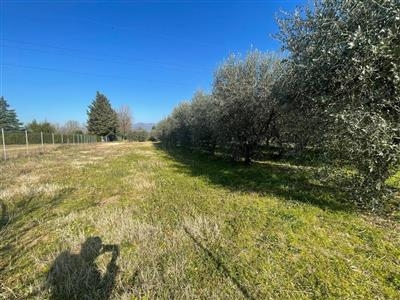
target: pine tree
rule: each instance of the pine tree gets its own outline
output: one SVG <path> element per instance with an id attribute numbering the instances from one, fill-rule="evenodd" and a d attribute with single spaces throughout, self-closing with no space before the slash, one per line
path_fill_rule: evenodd
<path id="1" fill-rule="evenodd" d="M 9 105 L 7 102 L 4 98 L 5 97 L 0 97 L 0 128 L 2 128 L 7 131 L 14 130 L 18 130 L 20 129 L 22 124 L 19 121 L 16 114 L 15 110 L 9 109 Z"/>
<path id="2" fill-rule="evenodd" d="M 105 136 L 109 140 L 115 139 L 118 121 L 116 112 L 112 108 L 110 103 L 106 96 L 98 92 L 96 94 L 96 98 L 94 99 L 89 107 L 88 114 L 88 129 L 89 133 L 101 136 Z"/>

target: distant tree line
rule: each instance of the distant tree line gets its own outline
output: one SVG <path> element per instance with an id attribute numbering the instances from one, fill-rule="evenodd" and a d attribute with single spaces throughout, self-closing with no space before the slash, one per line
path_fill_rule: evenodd
<path id="1" fill-rule="evenodd" d="M 52 123 L 46 120 L 42 121 L 33 120 L 23 125 L 18 119 L 15 110 L 11 109 L 4 97 L 0 97 L 0 127 L 7 131 L 22 131 L 26 130 L 31 133 L 53 133 L 70 135 L 73 134 L 80 135 L 87 134 L 96 135 L 102 137 L 106 141 L 112 141 L 118 139 L 136 141 L 146 141 L 149 137 L 149 133 L 143 129 L 133 129 L 133 120 L 130 108 L 126 105 L 122 105 L 118 111 L 112 108 L 111 103 L 105 95 L 97 92 L 95 97 L 89 106 L 87 111 L 88 117 L 87 124 L 82 124 L 74 120 L 70 120 L 61 125 L 56 123 Z"/>
<path id="2" fill-rule="evenodd" d="M 41 121 L 33 120 L 25 124 L 25 125 L 19 121 L 16 113 L 14 109 L 10 109 L 8 103 L 4 97 L 0 97 L 0 128 L 7 132 L 12 131 L 16 132 L 26 130 L 32 133 L 41 133 L 75 134 L 85 134 L 87 131 L 84 125 L 81 124 L 77 121 L 71 120 L 62 125 L 57 124 L 46 121 L 47 120 Z"/>
<path id="3" fill-rule="evenodd" d="M 279 153 L 300 156 L 305 152 L 316 151 L 329 162 L 332 170 L 348 170 L 345 175 L 351 178 L 351 188 L 358 203 L 373 208 L 379 207 L 390 193 L 384 181 L 399 168 L 400 141 L 400 2 L 396 0 L 377 1 L 373 0 L 321 0 L 297 10 L 292 14 L 284 14 L 278 21 L 280 28 L 277 38 L 282 42 L 284 53 L 281 59 L 273 54 L 252 50 L 244 57 L 232 54 L 215 72 L 212 93 L 196 92 L 191 100 L 178 105 L 167 118 L 158 123 L 155 135 L 167 146 L 202 147 L 213 152 L 217 150 L 227 153 L 235 160 L 243 160 L 249 164 L 261 148 L 273 146 Z"/>

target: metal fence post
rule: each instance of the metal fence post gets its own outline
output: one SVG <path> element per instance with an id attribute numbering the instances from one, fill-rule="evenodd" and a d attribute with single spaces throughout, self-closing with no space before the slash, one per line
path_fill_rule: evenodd
<path id="1" fill-rule="evenodd" d="M 28 134 L 27 130 L 25 130 L 25 134 L 26 144 L 26 154 L 29 155 L 29 147 Z"/>
<path id="2" fill-rule="evenodd" d="M 44 153 L 44 145 L 43 136 L 43 132 L 41 132 L 41 140 L 42 150 Z"/>
<path id="3" fill-rule="evenodd" d="M 7 160 L 6 148 L 5 143 L 4 129 L 2 127 L 1 131 L 2 133 L 3 149 L 3 154 L 4 160 Z"/>
<path id="4" fill-rule="evenodd" d="M 52 140 L 53 146 L 55 144 L 54 137 L 54 133 L 52 133 Z"/>

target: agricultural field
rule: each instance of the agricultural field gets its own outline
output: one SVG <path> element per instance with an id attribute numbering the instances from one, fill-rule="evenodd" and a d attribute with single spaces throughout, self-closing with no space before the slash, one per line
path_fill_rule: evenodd
<path id="1" fill-rule="evenodd" d="M 75 147 L 61 146 L 43 155 L 15 159 L 0 163 L 0 299 L 192 299 L 283 299 L 338 298 L 347 299 L 400 299 L 400 224 L 398 218 L 367 214 L 345 204 L 343 197 L 332 188 L 320 184 L 312 175 L 312 167 L 272 161 L 255 162 L 252 166 L 232 163 L 200 153 L 181 150 L 166 151 L 156 143 L 104 143 Z"/>

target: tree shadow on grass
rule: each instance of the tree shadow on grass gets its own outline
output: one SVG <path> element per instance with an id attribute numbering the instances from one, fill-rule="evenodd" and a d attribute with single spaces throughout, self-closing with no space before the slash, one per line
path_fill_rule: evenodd
<path id="1" fill-rule="evenodd" d="M 26 255 L 31 251 L 31 247 L 35 245 L 39 239 L 43 238 L 47 235 L 34 229 L 42 223 L 37 220 L 42 220 L 49 217 L 51 210 L 59 206 L 64 200 L 68 199 L 69 193 L 75 189 L 68 188 L 55 195 L 50 199 L 46 200 L 42 200 L 40 194 L 28 195 L 16 200 L 12 199 L 14 205 L 7 206 L 7 204 L 0 201 L 0 207 L 1 211 L 0 218 L 0 262 L 5 261 L 8 263 L 4 265 L 12 265 L 18 260 Z M 21 238 L 15 239 L 16 236 Z M 1 270 L 1 262 L 0 267 Z"/>
<path id="2" fill-rule="evenodd" d="M 119 245 L 104 245 L 99 237 L 89 237 L 81 246 L 80 254 L 73 254 L 68 251 L 62 252 L 55 260 L 49 271 L 47 279 L 47 285 L 50 289 L 51 294 L 50 299 L 87 299 L 106 300 L 110 298 L 119 269 L 116 263 L 119 253 Z M 96 258 L 107 252 L 112 252 L 112 257 L 107 266 L 106 273 L 102 275 L 95 261 Z"/>
<path id="3" fill-rule="evenodd" d="M 232 273 L 226 266 L 222 260 L 215 254 L 205 246 L 203 244 L 200 240 L 196 238 L 194 234 L 190 232 L 190 231 L 187 227 L 183 227 L 185 232 L 199 249 L 201 249 L 214 264 L 219 271 L 232 282 L 241 293 L 245 299 L 249 299 L 251 300 L 256 298 L 250 293 L 250 292 Z"/>
<path id="4" fill-rule="evenodd" d="M 159 142 L 154 145 L 176 161 L 175 168 L 179 171 L 195 177 L 204 177 L 212 183 L 223 187 L 235 192 L 254 192 L 264 195 L 271 195 L 314 205 L 326 210 L 339 211 L 352 211 L 356 208 L 346 201 L 346 193 L 335 187 L 314 183 L 310 181 L 315 175 L 310 167 L 295 166 L 271 161 L 255 162 L 250 166 L 240 163 L 233 163 L 219 157 L 211 156 L 203 152 L 179 148 L 164 148 Z"/>
<path id="5" fill-rule="evenodd" d="M 0 207 L 1 211 L 0 218 L 0 228 L 1 230 L 3 226 L 4 227 L 8 224 L 9 218 L 7 210 L 7 208 L 6 204 L 1 201 L 0 202 Z"/>

